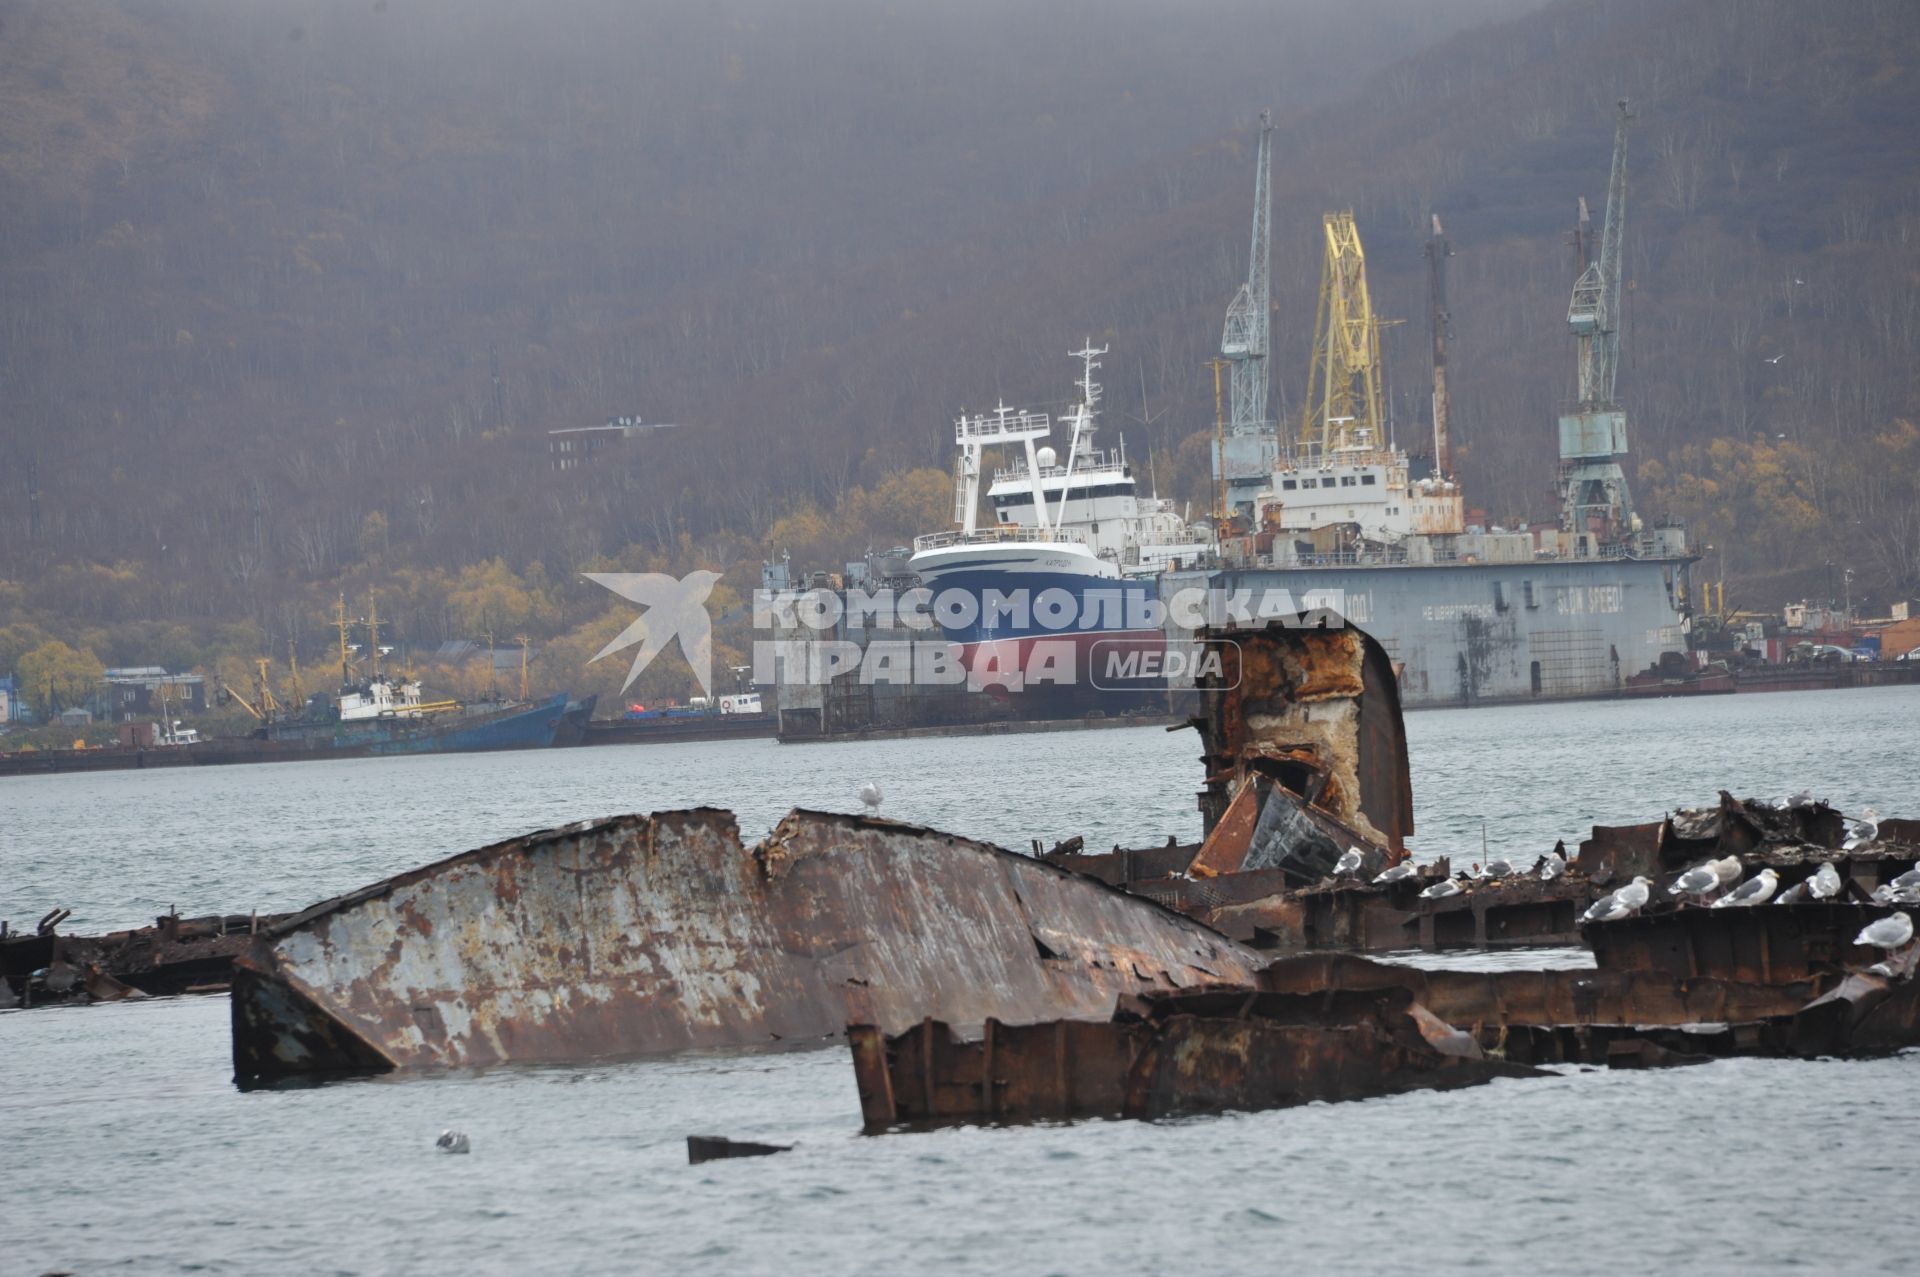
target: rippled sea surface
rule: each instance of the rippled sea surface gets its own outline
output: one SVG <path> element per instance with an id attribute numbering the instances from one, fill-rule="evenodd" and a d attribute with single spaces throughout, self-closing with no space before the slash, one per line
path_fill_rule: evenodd
<path id="1" fill-rule="evenodd" d="M 224 998 L 0 1013 L 0 1126 L 14 1171 L 0 1209 L 0 1267 L 8 1272 L 425 1273 L 825 1272 L 1058 1273 L 1905 1271 L 1910 1253 L 1911 1169 L 1920 1115 L 1903 1097 L 1920 1082 L 1920 1053 L 1867 1062 L 1732 1061 L 1655 1073 L 1583 1071 L 1465 1091 L 1164 1124 L 1103 1123 L 860 1137 L 857 1095 L 844 1051 L 724 1056 L 345 1083 L 307 1090 L 242 1094 L 231 1087 Z M 290 909 L 468 846 L 589 816 L 700 804 L 732 807 L 751 840 L 793 805 L 848 810 L 862 781 L 882 785 L 886 814 L 1018 847 L 1082 833 L 1093 846 L 1197 837 L 1198 744 L 1192 733 L 1131 729 L 1048 735 L 799 746 L 735 742 L 0 780 L 0 913 L 18 925 L 62 904 L 76 933 L 143 923 L 175 904 L 183 913 Z M 1633 823 L 1731 791 L 1774 798 L 1805 787 L 1845 809 L 1920 816 L 1920 688 L 1422 712 L 1409 717 L 1420 854 L 1531 856 L 1598 823 Z M 683 1137 L 697 1133 L 798 1143 L 780 1157 L 686 1166 Z M 432 1140 L 449 1125 L 470 1133 L 470 1156 L 439 1155 Z"/>

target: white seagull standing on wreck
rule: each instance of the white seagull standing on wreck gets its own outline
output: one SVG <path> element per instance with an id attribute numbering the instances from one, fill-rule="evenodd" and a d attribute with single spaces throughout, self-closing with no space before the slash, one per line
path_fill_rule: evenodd
<path id="1" fill-rule="evenodd" d="M 1904 912 L 1899 912 L 1877 920 L 1862 929 L 1856 937 L 1854 943 L 1890 951 L 1903 947 L 1912 940 L 1915 928 L 1912 917 Z"/>
<path id="2" fill-rule="evenodd" d="M 1878 836 L 1878 813 L 1872 806 L 1863 810 L 1860 819 L 1848 823 L 1848 836 L 1842 846 L 1843 850 L 1854 850 L 1875 840 Z"/>
<path id="3" fill-rule="evenodd" d="M 868 781 L 861 786 L 858 792 L 858 797 L 865 807 L 869 815 L 876 815 L 883 800 L 883 794 L 876 782 Z"/>
<path id="4" fill-rule="evenodd" d="M 1669 894 L 1676 896 L 1691 896 L 1704 898 L 1718 887 L 1721 881 L 1712 861 L 1686 870 L 1669 887 Z"/>
<path id="5" fill-rule="evenodd" d="M 1636 876 L 1631 882 L 1596 902 L 1582 915 L 1581 923 L 1618 921 L 1637 914 L 1648 902 L 1652 880 L 1643 876 Z"/>
<path id="6" fill-rule="evenodd" d="M 1452 878 L 1448 878 L 1425 889 L 1419 894 L 1422 899 L 1442 899 L 1461 894 L 1463 889 L 1459 883 Z"/>
<path id="7" fill-rule="evenodd" d="M 1359 848 L 1353 846 L 1340 856 L 1333 869 L 1333 877 L 1338 878 L 1353 876 L 1359 872 L 1364 860 L 1363 854 Z"/>
<path id="8" fill-rule="evenodd" d="M 1556 850 L 1543 857 L 1539 866 L 1539 878 L 1544 881 L 1553 881 L 1563 876 L 1568 865 L 1563 855 Z"/>
<path id="9" fill-rule="evenodd" d="M 1750 906 L 1764 903 L 1772 897 L 1778 885 L 1778 873 L 1771 868 L 1764 868 L 1754 877 L 1714 902 L 1713 908 Z"/>
<path id="10" fill-rule="evenodd" d="M 1812 898 L 1823 900 L 1833 899 L 1839 895 L 1843 885 L 1842 880 L 1835 866 L 1830 862 L 1825 862 L 1806 883 Z"/>
<path id="11" fill-rule="evenodd" d="M 1417 870 L 1412 860 L 1408 859 L 1383 871 L 1373 879 L 1373 885 L 1383 885 L 1403 880 L 1414 876 Z"/>

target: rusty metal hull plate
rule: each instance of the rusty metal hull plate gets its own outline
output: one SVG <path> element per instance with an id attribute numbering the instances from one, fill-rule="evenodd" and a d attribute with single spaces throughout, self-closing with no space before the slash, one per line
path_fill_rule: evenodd
<path id="1" fill-rule="evenodd" d="M 1130 1008 L 1110 1023 L 988 1024 L 979 1041 L 962 1042 L 935 1019 L 891 1037 L 868 1025 L 850 1026 L 849 1037 L 867 1132 L 876 1133 L 900 1126 L 1104 1117 L 1149 1119 L 1361 1099 L 1412 1091 L 1478 1085 L 1500 1077 L 1540 1077 L 1534 1069 L 1488 1057 L 1413 1003 L 1404 990 L 1298 998 L 1241 991 L 1150 999 L 1142 1019 Z"/>
<path id="2" fill-rule="evenodd" d="M 290 918 L 241 958 L 234 1013 L 235 1073 L 242 1079 L 335 1069 L 456 1067 L 822 1041 L 845 1026 L 849 987 L 870 998 L 873 1023 L 897 1032 L 931 1013 L 970 1032 L 989 1019 L 1108 1019 L 1120 995 L 1253 982 L 1261 956 L 1163 907 L 1022 855 L 917 827 L 840 815 L 794 812 L 758 847 L 744 848 L 731 813 L 708 809 L 606 820 L 499 843 L 385 881 Z"/>

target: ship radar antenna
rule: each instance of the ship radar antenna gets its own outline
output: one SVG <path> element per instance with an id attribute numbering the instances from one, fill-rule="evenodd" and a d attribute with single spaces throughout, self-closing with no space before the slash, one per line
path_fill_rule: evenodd
<path id="1" fill-rule="evenodd" d="M 1096 410 L 1102 394 L 1100 384 L 1094 380 L 1094 372 L 1102 366 L 1098 357 L 1108 352 L 1109 347 L 1092 348 L 1089 339 L 1080 350 L 1069 352 L 1070 356 L 1083 360 L 1083 373 L 1077 383 L 1083 391 L 1083 402 L 1090 417 Z"/>

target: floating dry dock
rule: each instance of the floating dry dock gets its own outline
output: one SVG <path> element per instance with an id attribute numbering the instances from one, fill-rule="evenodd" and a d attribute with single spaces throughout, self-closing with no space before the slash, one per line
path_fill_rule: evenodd
<path id="1" fill-rule="evenodd" d="M 709 809 L 618 818 L 530 835 L 453 857 L 296 914 L 263 934 L 237 964 L 232 1007 L 235 1073 L 244 1081 L 302 1073 L 474 1066 L 829 1040 L 843 1030 L 850 988 L 868 995 L 880 1026 L 895 1032 L 930 1015 L 975 1032 L 987 1019 L 1109 1018 L 1120 996 L 1250 981 L 1263 959 L 1192 920 L 1088 878 L 998 848 L 907 824 L 796 810 L 757 846 L 743 846 L 732 814 Z"/>

